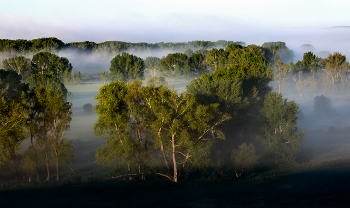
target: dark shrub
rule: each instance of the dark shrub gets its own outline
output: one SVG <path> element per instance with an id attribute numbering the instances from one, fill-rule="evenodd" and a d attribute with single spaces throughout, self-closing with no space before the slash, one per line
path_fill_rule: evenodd
<path id="1" fill-rule="evenodd" d="M 86 112 L 84 113 L 89 113 L 90 114 L 94 112 L 93 107 L 91 103 L 87 103 L 83 105 L 83 110 Z"/>

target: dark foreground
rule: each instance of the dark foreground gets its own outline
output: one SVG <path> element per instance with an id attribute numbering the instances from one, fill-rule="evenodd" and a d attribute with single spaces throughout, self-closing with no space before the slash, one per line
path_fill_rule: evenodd
<path id="1" fill-rule="evenodd" d="M 105 182 L 101 184 L 83 185 L 57 186 L 56 187 L 0 191 L 0 207 L 119 207 L 350 207 L 350 167 L 339 167 L 337 168 L 326 168 L 319 170 L 313 170 L 297 173 L 288 174 L 272 177 L 247 181 L 247 179 L 232 179 L 223 181 L 205 182 L 183 182 L 176 184 L 165 181 L 161 181 Z"/>

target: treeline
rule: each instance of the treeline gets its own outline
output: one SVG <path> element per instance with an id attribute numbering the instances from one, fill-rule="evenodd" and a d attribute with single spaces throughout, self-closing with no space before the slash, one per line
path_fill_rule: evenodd
<path id="1" fill-rule="evenodd" d="M 150 83 L 146 86 L 133 77 L 135 70 L 144 67 L 141 59 L 126 53 L 116 56 L 111 62 L 111 71 L 113 79 L 118 81 L 103 86 L 96 98 L 99 102 L 95 107 L 97 113 L 99 117 L 94 129 L 96 135 L 106 139 L 106 146 L 99 148 L 96 156 L 98 161 L 107 166 L 115 166 L 110 175 L 115 177 L 138 178 L 143 179 L 152 174 L 161 175 L 175 182 L 192 176 L 214 175 L 222 177 L 232 174 L 238 177 L 247 172 L 251 171 L 258 161 L 272 162 L 276 164 L 289 165 L 295 163 L 294 154 L 302 149 L 300 145 L 305 139 L 304 131 L 299 131 L 296 126 L 299 110 L 297 103 L 283 99 L 282 94 L 272 93 L 269 84 L 274 78 L 274 73 L 261 47 L 253 46 L 244 47 L 233 43 L 224 49 L 211 49 L 206 55 L 206 68 L 213 73 L 203 73 L 199 78 L 193 79 L 184 92 L 179 95 L 176 91 L 160 83 L 165 80 L 156 79 L 157 83 Z M 176 75 L 176 68 L 179 67 L 179 76 L 184 76 L 181 71 L 192 58 L 183 53 L 175 53 L 158 60 L 160 72 Z M 262 157 L 258 156 L 254 145 L 263 146 L 265 150 Z"/>
<path id="2" fill-rule="evenodd" d="M 110 68 L 112 80 L 118 81 L 104 85 L 96 98 L 99 102 L 95 109 L 99 117 L 94 129 L 96 135 L 107 140 L 106 146 L 97 149 L 97 161 L 114 167 L 110 174 L 116 177 L 122 176 L 130 179 L 137 177 L 144 179 L 150 175 L 158 175 L 166 177 L 175 182 L 191 177 L 212 174 L 222 177 L 233 174 L 239 177 L 246 172 L 250 172 L 259 160 L 272 161 L 276 164 L 288 165 L 295 163 L 294 153 L 301 150 L 300 144 L 305 138 L 304 132 L 296 128 L 298 105 L 293 101 L 288 101 L 277 93 L 272 93 L 269 84 L 274 78 L 273 71 L 262 47 L 251 45 L 246 47 L 232 43 L 224 49 L 212 49 L 203 54 L 190 52 L 170 54 L 162 59 L 149 58 L 144 60 L 136 56 L 126 53 L 119 54 L 112 59 Z M 54 82 L 64 86 L 60 81 L 65 72 L 71 71 L 72 67 L 66 59 L 47 52 L 38 52 L 30 61 L 21 56 L 11 57 L 20 60 L 11 62 L 11 58 L 3 60 L 10 67 L 0 71 L 1 77 L 1 134 L 0 155 L 1 169 L 19 168 L 28 179 L 40 180 L 42 168 L 46 169 L 46 180 L 50 180 L 50 167 L 55 163 L 57 182 L 61 164 L 71 165 L 75 157 L 71 147 L 71 141 L 63 137 L 64 131 L 68 129 L 71 118 L 71 106 L 64 91 L 55 88 Z M 196 73 L 207 72 L 190 82 L 186 91 L 179 95 L 174 89 L 167 87 L 164 79 L 154 76 L 155 83 L 150 82 L 145 86 L 138 80 L 143 80 L 146 67 L 151 71 L 149 61 L 160 69 L 154 73 L 170 74 L 170 76 L 184 76 L 187 66 Z M 18 148 L 24 139 L 30 139 L 30 146 L 24 154 L 19 154 Z M 263 158 L 256 154 L 255 145 L 264 146 L 265 152 Z M 278 42 L 270 45 L 284 48 L 286 45 Z M 29 74 L 25 84 L 22 79 L 27 70 Z M 100 79 L 106 79 L 108 73 L 102 73 Z M 275 51 L 276 57 L 280 55 Z"/>
<path id="3" fill-rule="evenodd" d="M 286 91 L 288 85 L 289 89 L 288 92 L 296 92 L 302 97 L 306 94 L 310 95 L 323 94 L 323 93 L 330 94 L 340 93 L 344 96 L 348 96 L 348 88 L 349 90 L 348 80 L 350 69 L 350 65 L 346 60 L 346 56 L 338 52 L 329 55 L 324 59 L 317 56 L 311 52 L 305 52 L 302 60 L 296 62 L 284 63 L 278 60 L 271 66 L 274 68 L 275 79 L 274 83 L 275 91 L 282 92 Z"/>
<path id="4" fill-rule="evenodd" d="M 151 82 L 158 77 L 163 77 L 174 80 L 190 80 L 193 78 L 201 76 L 202 73 L 210 73 L 224 67 L 232 66 L 237 64 L 237 60 L 242 59 L 246 61 L 261 61 L 256 59 L 265 58 L 264 66 L 267 67 L 275 60 L 281 60 L 289 61 L 293 59 L 294 55 L 293 51 L 289 50 L 283 42 L 275 42 L 273 43 L 266 43 L 262 46 L 250 45 L 246 47 L 236 44 L 232 44 L 224 48 L 213 48 L 209 50 L 203 49 L 193 51 L 192 49 L 187 49 L 182 53 L 170 53 L 162 58 L 154 57 L 147 57 L 143 59 L 131 54 L 123 52 L 123 53 L 116 56 L 111 60 L 110 75 L 110 79 L 114 81 L 120 80 L 126 82 L 136 80 L 143 80 L 145 77 L 145 73 L 149 75 L 147 82 Z"/>
<path id="5" fill-rule="evenodd" d="M 42 38 L 30 40 L 19 39 L 15 40 L 5 39 L 0 39 L 0 54 L 3 55 L 7 54 L 18 55 L 28 55 L 39 52 L 47 52 L 56 53 L 64 49 L 76 50 L 78 52 L 91 54 L 92 53 L 111 54 L 115 55 L 126 51 L 130 53 L 137 54 L 145 52 L 152 52 L 161 50 L 165 52 L 176 52 L 183 51 L 187 49 L 197 50 L 198 49 L 224 48 L 233 43 L 245 46 L 245 42 L 237 42 L 221 40 L 215 42 L 209 41 L 200 41 L 178 42 L 166 42 L 168 43 L 161 42 L 152 44 L 143 42 L 139 43 L 132 43 L 120 41 L 108 41 L 100 43 L 90 42 L 91 41 L 77 42 L 65 43 L 56 38 L 52 37 L 53 38 Z"/>

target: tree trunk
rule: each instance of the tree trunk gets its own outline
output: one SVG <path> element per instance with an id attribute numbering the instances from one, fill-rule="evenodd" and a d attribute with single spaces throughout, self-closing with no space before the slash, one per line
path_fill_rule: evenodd
<path id="1" fill-rule="evenodd" d="M 49 181 L 50 179 L 50 175 L 49 162 L 47 158 L 46 160 L 46 164 L 47 172 L 47 176 L 46 180 Z M 46 157 L 47 157 L 47 156 L 46 155 Z"/>
<path id="2" fill-rule="evenodd" d="M 177 182 L 178 176 L 177 170 L 177 166 L 175 154 L 176 153 L 175 148 L 175 135 L 172 135 L 172 145 L 173 151 L 172 155 L 173 159 L 174 172 L 173 179 L 174 182 Z"/>
<path id="3" fill-rule="evenodd" d="M 31 145 L 34 156 L 34 160 L 35 164 L 37 179 L 35 180 L 39 181 L 40 179 L 38 164 L 37 154 L 36 153 L 33 143 L 33 139 L 32 132 L 30 133 L 31 135 Z"/>
<path id="4" fill-rule="evenodd" d="M 57 161 L 56 166 L 57 170 L 57 174 L 56 179 L 58 183 L 60 181 L 59 168 L 59 164 Z"/>

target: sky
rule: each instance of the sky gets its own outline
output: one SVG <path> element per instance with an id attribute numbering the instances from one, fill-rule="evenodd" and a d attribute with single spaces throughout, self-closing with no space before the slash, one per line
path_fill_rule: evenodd
<path id="1" fill-rule="evenodd" d="M 265 42 L 272 41 L 283 41 L 293 47 L 298 47 L 302 44 L 311 44 L 320 50 L 339 50 L 349 48 L 350 38 L 350 28 L 329 28 L 337 26 L 350 26 L 349 10 L 350 0 L 244 0 L 237 1 L 217 0 L 213 1 L 203 0 L 199 1 L 187 0 L 168 1 L 164 0 L 100 0 L 96 1 L 88 0 L 83 1 L 77 0 L 8 0 L 1 3 L 0 12 L 0 39 L 32 39 L 44 37 L 56 37 L 64 42 L 92 41 L 97 43 L 114 40 L 129 42 L 184 42 L 196 40 L 206 40 L 211 41 L 222 40 L 243 41 L 247 43 L 260 45 Z"/>

